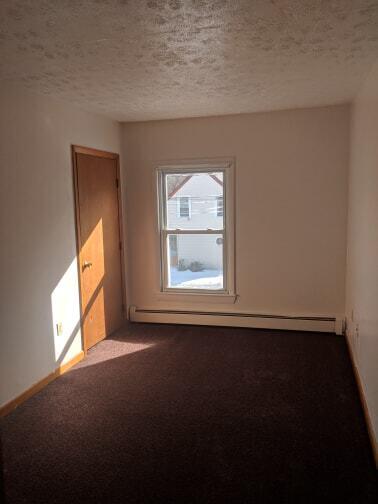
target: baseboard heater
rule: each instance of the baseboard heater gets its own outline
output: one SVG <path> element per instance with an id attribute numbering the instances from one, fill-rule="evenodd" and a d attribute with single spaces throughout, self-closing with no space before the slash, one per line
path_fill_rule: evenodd
<path id="1" fill-rule="evenodd" d="M 234 312 L 217 312 L 203 311 L 156 309 L 144 309 L 131 306 L 129 312 L 131 322 L 184 324 L 195 325 L 224 326 L 242 327 L 266 329 L 295 330 L 301 331 L 330 332 L 338 334 L 343 334 L 344 322 L 343 318 L 331 317 L 298 316 L 278 315 L 258 314 Z"/>

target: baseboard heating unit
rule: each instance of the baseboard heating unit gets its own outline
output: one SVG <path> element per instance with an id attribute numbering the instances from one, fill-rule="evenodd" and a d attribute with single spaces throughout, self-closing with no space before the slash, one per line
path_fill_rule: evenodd
<path id="1" fill-rule="evenodd" d="M 221 312 L 159 309 L 144 309 L 131 306 L 129 312 L 131 322 L 159 323 L 221 326 L 242 327 L 251 328 L 325 332 L 329 332 L 339 334 L 343 334 L 344 326 L 344 319 L 341 317 L 326 317 L 277 315 L 259 314 L 233 312 Z"/>

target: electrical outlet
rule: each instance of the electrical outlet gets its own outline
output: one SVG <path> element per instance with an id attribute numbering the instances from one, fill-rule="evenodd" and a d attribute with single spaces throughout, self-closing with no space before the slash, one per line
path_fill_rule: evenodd
<path id="1" fill-rule="evenodd" d="M 56 330 L 57 336 L 61 336 L 63 333 L 63 326 L 62 322 L 60 322 L 56 324 Z"/>

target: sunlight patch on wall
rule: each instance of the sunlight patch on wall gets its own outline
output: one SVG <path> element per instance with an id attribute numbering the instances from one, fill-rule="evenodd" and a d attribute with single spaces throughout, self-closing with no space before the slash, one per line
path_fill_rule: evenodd
<path id="1" fill-rule="evenodd" d="M 81 351 L 80 311 L 77 265 L 77 259 L 75 257 L 57 284 L 51 295 L 51 299 L 55 358 L 56 362 L 60 364 L 65 361 L 70 359 Z"/>

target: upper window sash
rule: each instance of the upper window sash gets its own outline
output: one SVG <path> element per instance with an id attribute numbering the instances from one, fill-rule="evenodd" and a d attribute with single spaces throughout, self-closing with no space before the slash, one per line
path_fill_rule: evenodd
<path id="1" fill-rule="evenodd" d="M 180 230 L 194 230 L 192 231 L 211 230 L 221 232 L 225 229 L 227 208 L 226 203 L 227 181 L 225 168 L 214 165 L 210 168 L 195 167 L 183 170 L 179 169 L 159 169 L 159 175 L 160 229 L 172 231 Z M 204 225 L 201 225 L 200 220 L 193 217 L 193 199 L 188 195 L 182 196 L 176 195 L 178 191 L 174 191 L 169 197 L 168 181 L 168 177 L 181 177 L 184 184 L 188 182 L 188 178 L 197 175 L 205 175 L 207 174 L 215 178 L 214 182 L 222 186 L 222 195 L 214 194 L 211 204 L 212 222 L 208 222 Z M 189 216 L 181 216 L 181 198 L 188 198 L 189 212 Z M 219 215 L 218 206 L 218 200 L 220 197 L 223 201 L 223 215 Z M 180 191 L 181 186 L 178 183 Z"/>

